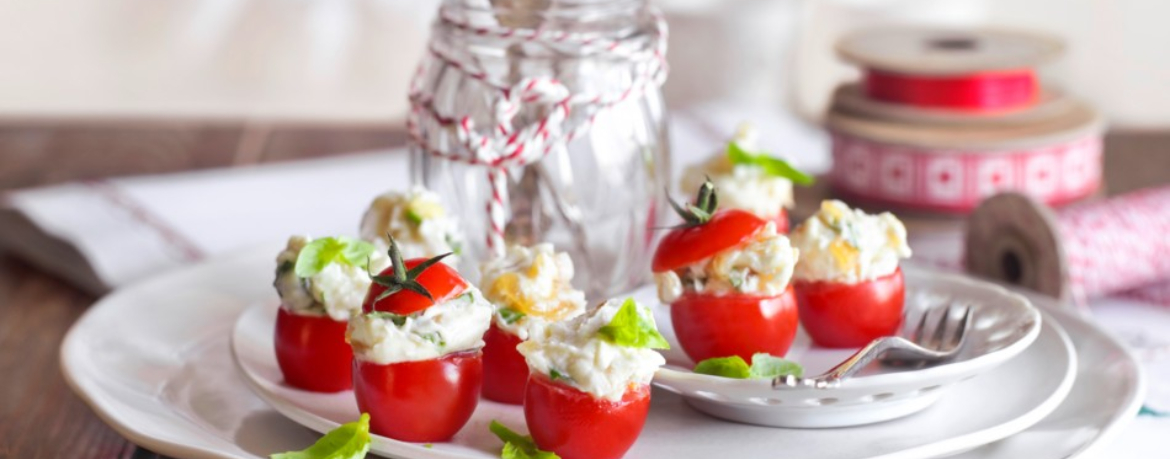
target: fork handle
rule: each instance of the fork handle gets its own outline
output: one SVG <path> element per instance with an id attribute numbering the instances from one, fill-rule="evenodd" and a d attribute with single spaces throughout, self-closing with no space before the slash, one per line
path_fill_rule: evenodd
<path id="1" fill-rule="evenodd" d="M 879 357 L 884 352 L 891 349 L 902 347 L 900 342 L 903 338 L 895 337 L 884 337 L 872 341 L 864 347 L 836 366 L 818 378 L 830 382 L 835 382 L 850 377 Z"/>
<path id="2" fill-rule="evenodd" d="M 822 387 L 833 386 L 856 373 L 888 350 L 904 347 L 905 339 L 898 337 L 882 337 L 874 340 L 853 354 L 848 358 L 825 373 L 814 378 L 804 380 L 805 384 L 815 387 Z M 783 387 L 787 386 L 784 375 L 773 379 L 773 387 Z"/>

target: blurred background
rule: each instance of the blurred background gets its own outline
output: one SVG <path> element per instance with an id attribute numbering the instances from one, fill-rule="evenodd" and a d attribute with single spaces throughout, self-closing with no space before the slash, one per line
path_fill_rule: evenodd
<path id="1" fill-rule="evenodd" d="M 66 388 L 59 372 L 57 342 L 106 287 L 78 269 L 81 260 L 103 269 L 101 255 L 117 256 L 137 276 L 187 264 L 269 236 L 313 219 L 350 228 L 366 203 L 316 196 L 313 187 L 369 197 L 386 188 L 384 171 L 406 174 L 399 155 L 362 155 L 332 163 L 295 160 L 359 152 L 381 152 L 406 145 L 407 87 L 426 45 L 439 0 L 0 0 L 0 350 L 0 372 L 8 379 L 0 388 L 0 413 L 21 421 L 0 424 L 0 453 L 29 450 L 34 457 L 149 457 L 104 424 Z M 1044 81 L 1083 99 L 1103 114 L 1109 129 L 1104 138 L 1104 195 L 1170 182 L 1170 154 L 1170 133 L 1170 26 L 1170 0 L 650 0 L 664 11 L 671 29 L 668 58 L 672 70 L 664 88 L 671 115 L 672 144 L 692 149 L 691 159 L 712 153 L 744 118 L 766 127 L 762 146 L 817 174 L 828 171 L 831 143 L 821 125 L 836 86 L 861 74 L 836 56 L 834 43 L 849 32 L 879 25 L 911 25 L 1020 28 L 1050 34 L 1066 43 L 1063 55 L 1038 69 Z M 913 241 L 917 259 L 959 270 L 961 220 L 929 217 L 910 222 L 912 237 L 936 229 L 940 237 Z M 1103 315 L 1105 324 L 1119 324 L 1127 340 L 1170 356 L 1170 338 L 1161 330 L 1138 333 L 1146 319 Z M 1163 425 L 1144 424 L 1145 451 L 1162 451 Z M 271 167 L 189 174 L 170 173 L 275 162 L 290 163 Z M 812 205 L 828 194 L 827 180 L 797 195 Z M 1157 412 L 1170 413 L 1170 387 L 1163 387 Z M 1159 304 L 1170 305 L 1170 286 L 1162 279 Z M 329 210 L 332 214 L 297 215 L 305 208 Z M 96 227 L 105 228 L 112 239 L 92 237 Z M 362 184 L 354 169 L 377 177 Z M 1165 365 L 1151 375 L 1170 375 L 1170 365 Z M 1166 233 L 1154 230 L 1153 244 Z"/>
<path id="2" fill-rule="evenodd" d="M 101 118 L 136 119 L 246 120 L 260 122 L 336 123 L 385 123 L 403 119 L 406 85 L 423 48 L 437 0 L 0 0 L 0 117 L 10 120 Z M 669 59 L 674 70 L 666 86 L 670 104 L 676 108 L 727 97 L 765 99 L 788 107 L 808 120 L 818 119 L 836 82 L 854 76 L 852 69 L 840 63 L 831 51 L 834 41 L 848 31 L 867 26 L 894 23 L 1012 26 L 1052 33 L 1069 44 L 1065 57 L 1043 69 L 1047 78 L 1092 101 L 1116 127 L 1158 127 L 1170 124 L 1170 93 L 1162 88 L 1170 76 L 1170 54 L 1163 52 L 1170 35 L 1163 22 L 1170 13 L 1170 2 L 1135 0 L 658 0 L 672 27 Z"/>

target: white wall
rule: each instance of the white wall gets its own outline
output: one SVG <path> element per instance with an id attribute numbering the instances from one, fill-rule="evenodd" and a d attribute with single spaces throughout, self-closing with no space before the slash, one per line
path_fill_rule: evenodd
<path id="1" fill-rule="evenodd" d="M 0 0 L 0 117 L 57 116 L 170 116 L 280 118 L 320 121 L 383 121 L 402 117 L 406 109 L 405 90 L 429 32 L 427 26 L 439 0 Z M 717 98 L 738 98 L 790 107 L 810 119 L 819 116 L 834 85 L 855 74 L 832 54 L 832 43 L 842 34 L 857 27 L 890 22 L 968 25 L 1008 25 L 1047 30 L 1068 40 L 1069 54 L 1044 70 L 1045 75 L 1100 106 L 1116 127 L 1170 127 L 1170 26 L 1170 0 L 652 0 L 664 7 L 672 24 L 672 75 L 666 92 L 673 106 L 683 107 Z"/>

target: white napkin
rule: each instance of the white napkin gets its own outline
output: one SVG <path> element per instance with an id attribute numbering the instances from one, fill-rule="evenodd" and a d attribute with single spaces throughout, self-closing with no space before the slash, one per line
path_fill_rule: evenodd
<path id="1" fill-rule="evenodd" d="M 409 184 L 409 159 L 404 149 L 390 151 L 279 164 L 143 177 L 84 182 L 9 193 L 0 213 L 0 245 L 98 294 L 150 275 L 247 246 L 284 239 L 293 234 L 311 235 L 356 234 L 362 213 L 376 195 L 391 189 L 405 189 Z M 670 124 L 676 177 L 679 169 L 711 153 L 733 133 L 740 120 L 751 120 L 762 130 L 761 147 L 793 159 L 796 164 L 815 172 L 827 169 L 828 151 L 826 135 L 774 107 L 724 103 L 703 105 L 677 114 Z"/>
<path id="2" fill-rule="evenodd" d="M 77 183 L 9 193 L 3 222 L 10 227 L 23 216 L 38 230 L 76 249 L 83 260 L 55 260 L 47 257 L 34 231 L 4 231 L 0 244 L 94 291 L 120 286 L 143 277 L 242 247 L 295 234 L 356 234 L 361 214 L 376 194 L 408 183 L 408 158 L 404 151 L 387 152 L 253 167 Z M 81 278 L 87 273 L 76 270 L 78 262 L 88 264 L 93 278 Z M 62 250 L 48 250 L 54 255 L 68 257 Z"/>

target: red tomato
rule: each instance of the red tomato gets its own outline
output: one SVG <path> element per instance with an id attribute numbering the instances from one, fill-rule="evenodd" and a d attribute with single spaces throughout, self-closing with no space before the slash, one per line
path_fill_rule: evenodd
<path id="1" fill-rule="evenodd" d="M 782 207 L 777 215 L 768 220 L 775 223 L 777 233 L 782 234 L 788 234 L 790 227 L 790 223 L 787 210 Z"/>
<path id="2" fill-rule="evenodd" d="M 332 320 L 329 316 L 309 316 L 292 313 L 281 307 L 278 312 L 275 330 L 275 348 L 277 361 L 287 383 L 291 386 L 306 390 L 318 392 L 336 392 L 349 389 L 352 385 L 351 363 L 353 356 L 351 347 L 345 340 L 347 323 Z"/>
<path id="3" fill-rule="evenodd" d="M 518 337 L 497 327 L 494 321 L 484 337 L 485 345 L 483 349 L 484 361 L 484 378 L 482 395 L 486 398 L 499 402 L 518 405 L 523 403 L 526 383 L 529 375 L 529 371 L 525 358 L 517 351 L 516 346 L 522 342 Z"/>
<path id="4" fill-rule="evenodd" d="M 695 362 L 710 358 L 737 355 L 750 362 L 753 354 L 762 352 L 777 356 L 784 356 L 793 342 L 798 326 L 798 310 L 793 289 L 789 288 L 776 297 L 762 297 L 736 294 L 716 295 L 688 292 L 670 305 L 673 328 L 684 351 Z"/>
<path id="5" fill-rule="evenodd" d="M 482 354 L 480 349 L 449 354 L 436 359 L 402 362 L 383 365 L 355 359 L 353 365 L 354 391 L 360 411 L 370 413 L 370 432 L 399 440 L 413 442 L 439 442 L 448 440 L 460 430 L 471 416 L 477 405 L 482 381 Z"/>
<path id="6" fill-rule="evenodd" d="M 554 452 L 563 459 L 619 459 L 632 446 L 642 429 L 650 407 L 650 385 L 640 385 L 629 387 L 621 400 L 615 402 L 598 398 L 576 389 L 553 381 L 542 375 L 533 374 L 528 381 L 524 402 L 524 408 L 526 423 L 535 442 L 540 449 Z"/>
<path id="7" fill-rule="evenodd" d="M 746 211 L 735 209 L 718 211 L 708 222 L 696 226 L 676 228 L 664 235 L 655 252 L 651 270 L 656 273 L 677 269 L 697 262 L 712 256 L 721 251 L 735 246 L 745 241 L 766 224 L 764 220 Z"/>
<path id="8" fill-rule="evenodd" d="M 799 306 L 801 320 L 806 331 L 817 345 L 827 347 L 852 348 L 864 346 L 874 339 L 895 334 L 902 320 L 904 296 L 904 282 L 900 268 L 892 274 L 876 279 L 855 284 L 795 281 L 795 288 Z"/>
<path id="9" fill-rule="evenodd" d="M 433 265 L 421 273 L 416 279 L 434 298 L 433 302 L 425 297 L 409 290 L 404 290 L 376 302 L 374 300 L 388 288 L 376 283 L 371 284 L 363 303 L 363 312 L 379 311 L 405 315 L 426 309 L 434 304 L 443 302 L 459 295 L 465 291 L 468 284 L 452 267 L 440 262 Z M 427 259 L 417 258 L 404 261 L 407 270 L 411 269 Z M 379 275 L 393 275 L 393 267 L 388 267 Z"/>

